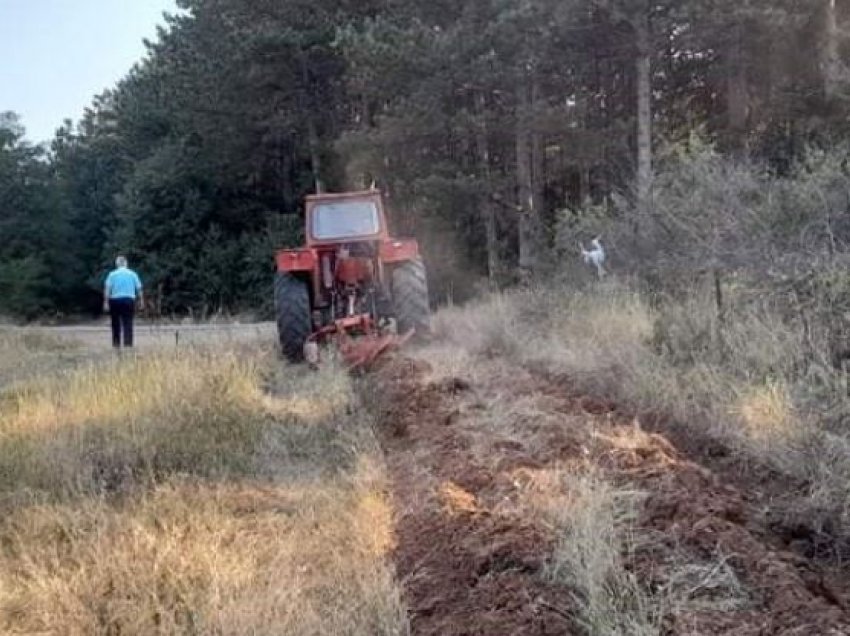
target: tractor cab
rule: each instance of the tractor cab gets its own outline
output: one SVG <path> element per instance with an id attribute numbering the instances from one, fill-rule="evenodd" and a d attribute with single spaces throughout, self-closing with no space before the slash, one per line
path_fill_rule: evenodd
<path id="1" fill-rule="evenodd" d="M 307 230 L 307 247 L 315 247 L 328 244 L 335 245 L 341 241 L 358 242 L 383 241 L 389 238 L 382 198 L 379 192 L 368 191 L 360 193 L 314 195 L 307 197 L 306 204 Z"/>

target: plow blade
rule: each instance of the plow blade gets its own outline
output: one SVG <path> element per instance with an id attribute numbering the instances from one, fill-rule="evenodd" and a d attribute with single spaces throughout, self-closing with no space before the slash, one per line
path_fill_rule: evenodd
<path id="1" fill-rule="evenodd" d="M 373 334 L 364 336 L 354 339 L 343 331 L 338 334 L 337 345 L 345 364 L 353 371 L 366 370 L 374 364 L 384 353 L 403 346 L 416 332 L 412 330 L 402 336 L 391 334 L 381 335 Z"/>

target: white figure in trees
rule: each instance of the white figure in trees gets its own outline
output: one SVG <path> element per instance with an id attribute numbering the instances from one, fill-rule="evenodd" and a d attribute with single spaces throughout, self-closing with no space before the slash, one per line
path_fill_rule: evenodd
<path id="1" fill-rule="evenodd" d="M 606 254 L 601 242 L 601 237 L 596 237 L 591 242 L 591 250 L 586 250 L 581 242 L 579 245 L 584 263 L 595 267 L 599 278 L 602 278 L 605 274 L 604 264 L 606 260 Z"/>

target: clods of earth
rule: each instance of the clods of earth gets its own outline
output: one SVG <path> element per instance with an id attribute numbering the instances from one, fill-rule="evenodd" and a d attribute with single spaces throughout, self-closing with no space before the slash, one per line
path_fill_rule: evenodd
<path id="1" fill-rule="evenodd" d="M 546 575 L 560 532 L 543 514 L 533 514 L 534 500 L 545 493 L 547 475 L 592 469 L 617 487 L 640 494 L 632 533 L 639 538 L 622 560 L 649 596 L 666 594 L 678 602 L 658 602 L 660 633 L 673 635 L 804 636 L 850 634 L 850 578 L 797 548 L 788 534 L 772 525 L 764 512 L 769 506 L 769 489 L 748 488 L 745 477 L 709 444 L 693 444 L 663 418 L 637 417 L 611 404 L 576 393 L 568 379 L 492 363 L 475 369 L 474 377 L 441 377 L 424 361 L 399 356 L 388 360 L 365 382 L 381 389 L 371 391 L 390 473 L 397 518 L 396 572 L 403 585 L 414 636 L 583 634 L 573 588 Z"/>

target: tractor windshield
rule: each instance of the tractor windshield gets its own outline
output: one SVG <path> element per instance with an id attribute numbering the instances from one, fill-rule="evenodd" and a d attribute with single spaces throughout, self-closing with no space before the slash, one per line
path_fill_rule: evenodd
<path id="1" fill-rule="evenodd" d="M 332 240 L 350 238 L 368 237 L 377 234 L 380 230 L 379 217 L 376 204 L 371 201 L 342 201 L 321 203 L 314 207 L 312 213 L 312 233 L 314 238 L 318 240 Z"/>

